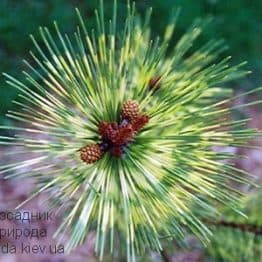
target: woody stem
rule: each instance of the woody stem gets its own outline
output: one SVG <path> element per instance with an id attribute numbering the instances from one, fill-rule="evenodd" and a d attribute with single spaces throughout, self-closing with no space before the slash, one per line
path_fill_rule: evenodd
<path id="1" fill-rule="evenodd" d="M 252 233 L 256 235 L 262 235 L 262 226 L 257 225 L 253 224 L 238 223 L 234 222 L 230 222 L 222 220 L 217 221 L 207 220 L 203 220 L 208 224 L 218 226 L 234 228 L 234 229 L 238 229 L 244 232 L 248 232 Z"/>

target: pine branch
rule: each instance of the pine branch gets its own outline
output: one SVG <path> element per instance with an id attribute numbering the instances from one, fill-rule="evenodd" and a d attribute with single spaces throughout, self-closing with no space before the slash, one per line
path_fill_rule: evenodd
<path id="1" fill-rule="evenodd" d="M 0 126 L 0 129 L 20 131 L 13 136 L 0 136 L 0 145 L 18 147 L 16 154 L 24 157 L 14 158 L 0 166 L 0 175 L 7 177 L 35 178 L 37 189 L 22 205 L 38 195 L 46 192 L 48 198 L 54 207 L 65 207 L 64 220 L 57 230 L 55 236 L 66 233 L 70 236 L 65 248 L 69 252 L 84 242 L 90 230 L 96 230 L 96 251 L 101 261 L 108 245 L 113 253 L 116 245 L 116 235 L 120 236 L 122 250 L 126 250 L 127 262 L 135 261 L 136 253 L 142 253 L 148 247 L 161 252 L 161 233 L 180 239 L 184 238 L 184 226 L 206 244 L 212 234 L 197 215 L 215 213 L 216 207 L 209 203 L 211 198 L 231 207 L 239 201 L 240 192 L 229 187 L 228 180 L 251 185 L 248 174 L 224 161 L 239 157 L 231 153 L 215 151 L 217 147 L 225 148 L 246 146 L 246 141 L 260 133 L 244 126 L 247 120 L 233 121 L 229 115 L 240 108 L 262 102 L 256 101 L 227 108 L 233 99 L 241 100 L 243 94 L 231 99 L 231 92 L 218 85 L 247 74 L 239 69 L 243 64 L 229 66 L 229 57 L 220 60 L 220 53 L 224 48 L 221 41 L 211 40 L 195 51 L 191 48 L 205 27 L 207 21 L 197 20 L 178 41 L 173 48 L 168 45 L 173 36 L 176 17 L 167 26 L 163 37 L 154 39 L 149 27 L 151 9 L 142 25 L 134 6 L 127 3 L 125 24 L 118 29 L 117 0 L 114 1 L 112 19 L 105 23 L 103 0 L 100 0 L 100 9 L 94 13 L 98 24 L 93 31 L 87 32 L 84 20 L 77 10 L 81 26 L 72 37 L 61 33 L 56 23 L 54 36 L 47 28 L 40 28 L 41 42 L 32 37 L 36 51 L 31 53 L 33 66 L 27 61 L 23 81 L 4 73 L 7 83 L 21 92 L 22 101 L 15 101 L 21 108 L 16 111 L 10 111 L 6 116 L 21 122 L 19 127 Z M 226 222 L 221 225 L 244 228 L 249 231 L 262 232 L 252 227 L 245 227 Z M 162 251 L 163 260 L 168 262 L 168 256 Z M 258 88 L 248 92 L 248 95 L 262 90 Z M 20 127 L 23 123 L 31 128 Z"/>
<path id="2" fill-rule="evenodd" d="M 241 223 L 231 222 L 222 220 L 216 221 L 208 220 L 204 220 L 204 222 L 208 224 L 217 226 L 228 227 L 236 229 L 238 229 L 244 232 L 248 232 L 252 233 L 256 235 L 262 235 L 262 226 L 257 225 L 253 224 L 249 224 Z"/>
<path id="3" fill-rule="evenodd" d="M 168 255 L 166 251 L 163 249 L 160 253 L 160 254 L 162 258 L 163 262 L 171 262 L 171 260 Z"/>

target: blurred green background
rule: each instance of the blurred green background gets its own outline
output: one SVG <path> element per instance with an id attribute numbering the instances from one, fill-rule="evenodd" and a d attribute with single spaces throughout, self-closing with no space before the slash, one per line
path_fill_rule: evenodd
<path id="1" fill-rule="evenodd" d="M 215 0 L 163 0 L 141 1 L 137 0 L 136 3 L 138 11 L 143 14 L 148 7 L 152 6 L 154 11 L 152 22 L 152 26 L 154 34 L 161 34 L 168 21 L 172 8 L 180 6 L 182 9 L 178 25 L 178 35 L 180 35 L 192 22 L 196 17 L 204 17 L 211 14 L 214 18 L 213 24 L 209 26 L 206 32 L 202 37 L 202 42 L 212 38 L 224 38 L 231 49 L 227 53 L 232 55 L 234 63 L 247 60 L 249 62 L 247 68 L 253 71 L 253 74 L 246 78 L 235 84 L 235 88 L 248 89 L 256 87 L 261 83 L 262 77 L 262 0 L 233 0 L 229 1 Z M 12 75 L 19 78 L 22 76 L 21 71 L 24 67 L 22 59 L 30 59 L 28 51 L 33 48 L 31 41 L 28 35 L 33 33 L 41 43 L 38 32 L 38 26 L 45 26 L 52 27 L 54 19 L 59 23 L 61 30 L 69 34 L 73 33 L 78 22 L 74 7 L 79 7 L 90 29 L 94 27 L 95 21 L 93 12 L 94 8 L 98 7 L 99 0 L 85 0 L 87 1 L 76 0 L 0 0 L 0 72 L 7 72 Z M 11 101 L 17 97 L 17 91 L 6 84 L 4 77 L 0 76 L 0 122 L 6 124 L 8 120 L 4 116 L 8 109 L 13 109 L 14 106 Z M 126 0 L 118 0 L 119 4 L 119 24 L 123 22 Z M 113 0 L 105 0 L 105 8 L 108 18 L 111 13 Z"/>

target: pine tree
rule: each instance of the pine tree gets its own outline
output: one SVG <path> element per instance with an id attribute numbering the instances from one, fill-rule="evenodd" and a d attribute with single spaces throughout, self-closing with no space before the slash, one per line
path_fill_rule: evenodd
<path id="1" fill-rule="evenodd" d="M 50 201 L 55 206 L 61 205 L 67 210 L 64 214 L 64 221 L 58 229 L 56 235 L 67 232 L 71 235 L 66 250 L 72 250 L 83 242 L 90 230 L 96 230 L 96 251 L 101 260 L 106 252 L 114 253 L 117 248 L 126 255 L 128 261 L 135 261 L 136 257 L 151 249 L 161 252 L 163 241 L 175 239 L 179 243 L 189 231 L 207 245 L 212 236 L 212 227 L 207 220 L 222 213 L 218 207 L 223 206 L 240 213 L 239 200 L 243 194 L 232 186 L 231 182 L 252 184 L 249 175 L 235 167 L 232 161 L 239 156 L 215 149 L 230 146 L 239 147 L 246 146 L 246 141 L 260 134 L 257 130 L 246 128 L 246 120 L 234 120 L 231 113 L 247 105 L 232 105 L 234 100 L 242 96 L 231 98 L 232 91 L 221 85 L 249 73 L 241 68 L 244 63 L 233 66 L 229 65 L 230 56 L 220 60 L 220 56 L 224 49 L 223 41 L 210 41 L 195 51 L 190 49 L 209 21 L 197 20 L 172 48 L 169 44 L 175 29 L 177 12 L 173 17 L 162 38 L 153 39 L 149 26 L 151 10 L 147 13 L 145 20 L 139 19 L 134 5 L 127 4 L 127 18 L 122 30 L 117 30 L 117 3 L 114 4 L 112 18 L 107 24 L 104 18 L 103 1 L 100 2 L 100 10 L 96 11 L 97 31 L 87 32 L 84 20 L 77 9 L 80 26 L 72 38 L 62 34 L 55 23 L 56 37 L 46 28 L 39 28 L 45 47 L 38 44 L 32 36 L 38 54 L 31 53 L 34 65 L 26 61 L 25 82 L 20 81 L 5 73 L 7 83 L 20 91 L 23 102 L 15 101 L 22 109 L 15 112 L 9 112 L 8 116 L 31 127 L 1 127 L 23 132 L 13 137 L 1 137 L 0 144 L 8 146 L 15 145 L 22 148 L 16 154 L 27 153 L 28 159 L 21 162 L 14 162 L 0 167 L 0 172 L 8 177 L 34 177 L 37 182 L 37 190 L 28 201 L 42 192 L 48 192 Z M 42 134 L 44 138 L 40 139 L 33 134 Z M 20 168 L 26 166 L 28 170 L 20 172 Z M 249 92 L 258 92 L 260 88 Z M 121 242 L 121 248 L 115 244 Z"/>

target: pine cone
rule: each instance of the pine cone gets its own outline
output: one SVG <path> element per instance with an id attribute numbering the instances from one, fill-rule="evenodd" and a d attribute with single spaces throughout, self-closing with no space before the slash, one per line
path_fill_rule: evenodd
<path id="1" fill-rule="evenodd" d="M 124 145 L 132 141 L 135 133 L 133 128 L 131 124 L 128 124 L 124 126 L 119 126 L 118 130 L 115 132 L 114 136 L 111 137 L 111 142 L 112 140 L 113 145 L 118 146 Z"/>
<path id="2" fill-rule="evenodd" d="M 150 78 L 149 85 L 149 89 L 155 91 L 157 91 L 160 87 L 160 81 L 161 77 L 159 76 L 151 79 Z"/>
<path id="3" fill-rule="evenodd" d="M 116 122 L 108 122 L 104 121 L 99 124 L 99 128 L 98 131 L 100 135 L 101 135 L 104 140 L 111 140 L 111 137 L 114 136 L 115 133 L 118 128 L 118 126 Z"/>
<path id="4" fill-rule="evenodd" d="M 136 132 L 143 128 L 149 121 L 149 117 L 145 114 L 141 115 L 140 115 L 135 118 L 131 123 L 134 131 Z"/>
<path id="5" fill-rule="evenodd" d="M 88 164 L 94 163 L 101 159 L 103 153 L 99 145 L 97 144 L 90 144 L 92 145 L 87 145 L 80 149 L 80 157 L 82 161 L 87 163 Z"/>
<path id="6" fill-rule="evenodd" d="M 125 119 L 130 120 L 130 121 L 134 119 L 138 116 L 139 112 L 139 105 L 137 101 L 133 100 L 129 100 L 125 102 L 124 103 L 122 107 L 121 114 L 121 115 L 123 119 Z"/>

